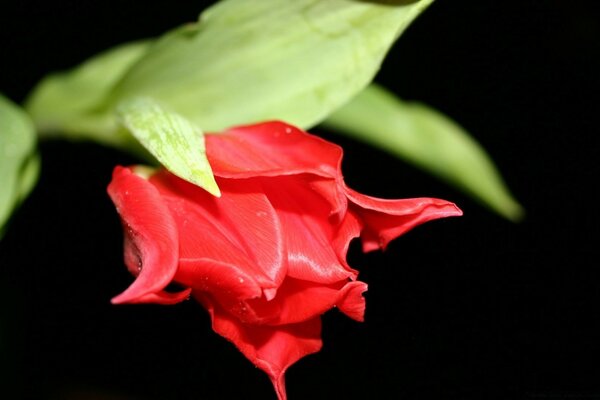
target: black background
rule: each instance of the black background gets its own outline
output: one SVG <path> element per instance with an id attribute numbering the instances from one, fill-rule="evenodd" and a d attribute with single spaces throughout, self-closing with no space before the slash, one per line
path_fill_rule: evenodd
<path id="1" fill-rule="evenodd" d="M 369 194 L 388 197 L 441 197 L 458 203 L 466 214 L 462 217 L 428 223 L 392 243 L 387 252 L 362 255 L 356 245 L 351 248 L 350 263 L 358 268 L 369 286 L 366 323 L 355 323 L 333 310 L 324 316 L 324 350 L 297 363 L 287 373 L 289 400 L 345 398 L 456 399 L 600 398 L 600 275 L 598 271 L 598 211 L 597 179 L 598 91 L 600 16 L 587 1 L 437 1 L 414 23 L 393 48 L 376 79 L 404 98 L 423 101 L 445 112 L 466 127 L 489 152 L 528 214 L 519 225 L 503 220 L 437 180 L 385 154 L 320 129 L 314 131 L 345 147 L 344 173 L 350 186 Z M 175 306 L 111 306 L 108 300 L 132 282 L 122 263 L 120 222 L 105 192 L 114 165 L 135 162 L 130 156 L 95 145 L 57 142 L 42 144 L 43 171 L 37 188 L 16 215 L 0 247 L 0 399 L 274 399 L 269 380 L 227 342 L 212 332 L 207 314 L 194 301 Z M 194 18 L 208 2 L 8 2 L 0 9 L 0 92 L 19 102 L 45 73 L 71 67 L 99 51 L 129 40 L 153 36 Z"/>

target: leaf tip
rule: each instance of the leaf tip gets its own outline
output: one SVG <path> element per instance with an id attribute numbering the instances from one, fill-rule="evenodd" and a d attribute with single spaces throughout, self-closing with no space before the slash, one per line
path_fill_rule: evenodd
<path id="1" fill-rule="evenodd" d="M 214 179 L 214 176 L 206 176 L 206 177 L 202 184 L 199 185 L 209 193 L 214 196 L 218 198 L 222 197 L 221 196 L 220 187 L 219 189 L 218 185 Z"/>
<path id="2" fill-rule="evenodd" d="M 526 212 L 523 206 L 515 201 L 506 204 L 502 210 L 498 210 L 503 216 L 512 222 L 517 223 L 522 222 L 526 216 Z"/>

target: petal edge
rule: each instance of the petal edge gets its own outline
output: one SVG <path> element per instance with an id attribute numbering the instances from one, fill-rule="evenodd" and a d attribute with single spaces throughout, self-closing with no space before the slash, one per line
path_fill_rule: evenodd
<path id="1" fill-rule="evenodd" d="M 113 173 L 113 178 L 107 189 L 109 195 L 116 207 L 125 228 L 126 242 L 126 262 L 130 271 L 137 276 L 135 280 L 124 292 L 112 299 L 113 304 L 131 303 L 140 302 L 144 297 L 161 292 L 171 281 L 176 273 L 179 253 L 178 248 L 178 234 L 175 222 L 167 207 L 163 202 L 159 193 L 149 182 L 133 173 L 130 169 L 117 166 Z"/>

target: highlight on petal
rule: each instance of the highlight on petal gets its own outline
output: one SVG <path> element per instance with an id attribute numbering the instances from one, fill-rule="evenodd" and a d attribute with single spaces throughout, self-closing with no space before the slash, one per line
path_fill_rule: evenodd
<path id="1" fill-rule="evenodd" d="M 321 332 L 321 320 L 319 316 L 301 323 L 278 326 L 259 326 L 241 323 L 239 320 L 225 312 L 207 296 L 201 294 L 196 297 L 207 309 L 211 315 L 213 330 L 230 341 L 256 366 L 266 372 L 274 386 L 279 400 L 286 400 L 285 381 L 285 373 L 289 366 L 305 356 L 319 351 L 322 347 Z"/>
<path id="2" fill-rule="evenodd" d="M 380 199 L 360 194 L 346 187 L 348 197 L 352 204 L 351 211 L 357 215 L 364 225 L 361 235 L 364 252 L 380 249 L 385 249 L 390 241 L 417 226 L 428 221 L 441 218 L 462 215 L 462 211 L 453 203 L 444 200 L 432 198 L 420 198 L 393 200 Z"/>
<path id="3" fill-rule="evenodd" d="M 345 261 L 341 262 L 332 244 L 336 227 L 330 220 L 331 204 L 319 194 L 312 190 L 302 177 L 293 177 L 296 179 L 288 179 L 282 178 L 263 178 L 263 184 L 264 190 L 278 213 L 286 243 L 288 266 L 288 277 L 327 284 L 350 278 L 355 278 L 357 274 L 354 270 L 347 268 Z"/>
<path id="4" fill-rule="evenodd" d="M 214 134 L 205 136 L 208 159 L 216 176 L 235 178 L 241 178 L 261 176 L 272 176 L 293 175 L 303 173 L 309 173 L 321 176 L 335 178 L 340 165 L 343 150 L 338 146 L 290 125 L 277 121 L 271 121 L 259 124 L 235 127 L 222 134 Z"/>
<path id="5" fill-rule="evenodd" d="M 342 313 L 359 322 L 363 322 L 365 313 L 366 303 L 363 293 L 367 291 L 368 286 L 365 282 L 355 281 L 347 284 L 341 292 L 337 300 L 336 305 Z"/>
<path id="6" fill-rule="evenodd" d="M 171 281 L 176 272 L 179 255 L 178 231 L 174 220 L 169 210 L 163 201 L 158 191 L 146 180 L 134 174 L 131 170 L 121 167 L 116 167 L 113 173 L 113 178 L 108 188 L 108 193 L 115 205 L 125 228 L 125 260 L 130 270 L 137 278 L 124 292 L 112 299 L 113 304 L 145 302 L 154 295 L 165 298 L 160 293 Z"/>

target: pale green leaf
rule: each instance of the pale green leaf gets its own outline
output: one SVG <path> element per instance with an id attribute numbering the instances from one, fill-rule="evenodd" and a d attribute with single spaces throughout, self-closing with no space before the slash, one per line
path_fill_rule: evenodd
<path id="1" fill-rule="evenodd" d="M 483 148 L 462 128 L 456 123 L 440 113 L 422 104 L 402 101 L 380 86 L 371 85 L 348 104 L 329 116 L 323 125 L 394 154 L 456 186 L 498 213 L 511 220 L 518 220 L 523 216 L 523 210 L 519 203 L 513 198 L 495 166 Z"/>
<path id="2" fill-rule="evenodd" d="M 392 5 L 385 2 L 348 0 L 222 0 L 202 14 L 198 23 L 186 25 L 167 34 L 156 42 L 126 74 L 114 91 L 114 103 L 129 97 L 151 97 L 170 107 L 207 131 L 219 131 L 233 125 L 273 119 L 280 119 L 304 128 L 313 126 L 364 88 L 373 78 L 390 47 L 404 30 L 433 0 L 401 1 Z"/>
<path id="3" fill-rule="evenodd" d="M 71 71 L 52 74 L 43 79 L 34 89 L 27 99 L 25 107 L 34 120 L 41 136 L 61 135 L 76 139 L 84 137 L 106 144 L 120 145 L 124 143 L 128 144 L 126 136 L 121 135 L 121 131 L 117 130 L 114 115 L 106 113 L 105 108 L 108 96 L 115 84 L 122 76 L 144 53 L 150 45 L 151 41 L 141 41 L 122 45 L 96 55 Z"/>
<path id="4" fill-rule="evenodd" d="M 19 107 L 0 94 L 0 238 L 2 235 L 6 224 L 14 210 L 31 191 L 37 180 L 40 165 L 36 149 L 35 130 L 32 122 L 28 115 Z"/>
<path id="5" fill-rule="evenodd" d="M 220 192 L 213 175 L 212 170 L 206 157 L 204 137 L 202 131 L 185 118 L 163 107 L 153 100 L 146 98 L 137 98 L 122 103 L 118 108 L 118 113 L 121 122 L 150 153 L 154 156 L 170 171 L 181 178 L 201 187 L 216 196 L 220 196 Z"/>
<path id="6" fill-rule="evenodd" d="M 352 97 L 371 81 L 391 45 L 404 30 L 433 0 L 362 1 L 358 0 L 222 0 L 204 12 L 197 23 L 189 24 L 169 32 L 157 40 L 124 45 L 94 57 L 72 71 L 49 76 L 36 87 L 26 102 L 27 108 L 43 136 L 60 135 L 75 139 L 86 139 L 138 152 L 138 144 L 117 124 L 115 108 L 124 100 L 136 97 L 151 97 L 193 122 L 206 131 L 219 131 L 233 125 L 273 119 L 285 120 L 304 128 L 313 126 Z"/>

